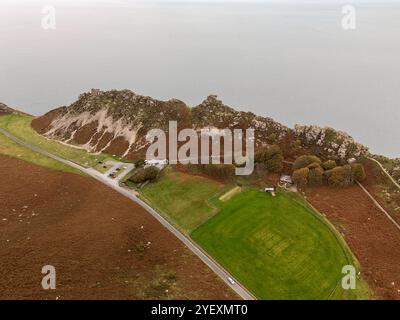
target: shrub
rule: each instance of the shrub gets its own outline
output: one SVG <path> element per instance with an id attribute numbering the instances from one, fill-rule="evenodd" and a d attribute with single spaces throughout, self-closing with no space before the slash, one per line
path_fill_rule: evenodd
<path id="1" fill-rule="evenodd" d="M 354 183 L 353 175 L 351 166 L 347 164 L 343 166 L 343 174 L 344 186 L 348 186 Z"/>
<path id="2" fill-rule="evenodd" d="M 160 171 L 161 170 L 157 167 L 153 166 L 150 166 L 146 168 L 145 167 L 144 172 L 145 180 L 153 181 L 157 178 Z"/>
<path id="3" fill-rule="evenodd" d="M 297 148 L 301 146 L 301 140 L 299 139 L 295 139 L 297 140 L 292 141 L 291 146 L 295 148 Z"/>
<path id="4" fill-rule="evenodd" d="M 212 177 L 225 179 L 231 177 L 235 175 L 235 166 L 232 164 L 208 164 L 206 165 L 199 165 L 198 167 L 199 171 L 208 175 Z"/>
<path id="5" fill-rule="evenodd" d="M 351 167 L 348 165 L 344 165 L 346 166 L 338 166 L 333 169 L 329 170 L 330 174 L 327 181 L 330 186 L 337 187 L 343 187 L 351 185 L 354 181 L 353 180 Z"/>
<path id="6" fill-rule="evenodd" d="M 327 180 L 328 184 L 329 185 L 335 187 L 340 187 L 344 185 L 344 180 L 343 173 L 344 171 L 342 166 L 338 166 L 333 169 L 329 170 L 329 176 Z"/>
<path id="7" fill-rule="evenodd" d="M 271 133 L 267 138 L 268 142 L 271 143 L 276 143 L 278 139 L 276 133 Z"/>
<path id="8" fill-rule="evenodd" d="M 314 162 L 310 164 L 306 167 L 309 168 L 311 171 L 312 169 L 321 168 L 320 164 L 316 162 Z"/>
<path id="9" fill-rule="evenodd" d="M 265 164 L 268 171 L 277 173 L 282 171 L 283 167 L 283 158 L 282 151 L 279 146 L 275 145 L 269 148 L 266 152 L 265 157 Z"/>
<path id="10" fill-rule="evenodd" d="M 322 184 L 323 180 L 323 177 L 324 171 L 319 165 L 317 167 L 311 168 L 309 169 L 308 180 L 308 184 L 311 186 L 318 186 Z"/>
<path id="11" fill-rule="evenodd" d="M 293 169 L 298 170 L 296 169 L 304 168 L 308 166 L 313 163 L 318 163 L 319 165 L 321 164 L 321 160 L 317 157 L 313 155 L 303 155 L 299 157 L 298 157 L 293 165 Z"/>
<path id="12" fill-rule="evenodd" d="M 337 165 L 335 161 L 333 160 L 328 160 L 322 163 L 322 168 L 325 170 L 330 170 L 336 167 Z"/>
<path id="13" fill-rule="evenodd" d="M 366 175 L 363 164 L 358 163 L 354 163 L 356 164 L 352 164 L 351 169 L 352 169 L 352 173 L 354 180 L 361 182 L 365 180 L 366 179 Z"/>
<path id="14" fill-rule="evenodd" d="M 279 146 L 275 145 L 274 145 L 265 150 L 261 151 L 256 154 L 254 159 L 256 163 L 261 163 L 265 165 L 265 167 L 268 171 L 277 173 L 282 171 L 283 167 L 283 158 L 282 151 Z"/>
<path id="15" fill-rule="evenodd" d="M 148 180 L 153 181 L 157 178 L 160 171 L 158 167 L 152 166 L 150 166 L 146 168 L 140 168 L 134 172 L 134 174 L 128 179 L 131 181 L 135 183 L 142 183 Z"/>
<path id="16" fill-rule="evenodd" d="M 308 182 L 309 171 L 311 171 L 307 168 L 300 168 L 302 169 L 298 169 L 293 172 L 293 176 L 292 177 L 295 184 L 300 188 L 307 186 Z"/>
<path id="17" fill-rule="evenodd" d="M 323 176 L 323 182 L 327 184 L 328 184 L 328 181 L 332 173 L 332 169 L 330 170 L 328 170 L 324 171 Z"/>
<path id="18" fill-rule="evenodd" d="M 254 158 L 254 162 L 257 163 L 264 163 L 265 159 L 265 153 L 266 151 L 264 150 L 262 151 L 258 151 L 260 152 L 255 153 Z"/>
<path id="19" fill-rule="evenodd" d="M 141 183 L 145 181 L 145 172 L 143 168 L 138 168 L 129 179 L 131 181 L 135 183 Z"/>

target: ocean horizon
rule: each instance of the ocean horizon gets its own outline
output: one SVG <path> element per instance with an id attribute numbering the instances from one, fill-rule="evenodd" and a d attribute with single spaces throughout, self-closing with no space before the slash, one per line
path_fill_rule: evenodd
<path id="1" fill-rule="evenodd" d="M 48 4 L 43 1 L 17 1 L 4 1 L 0 5 L 0 102 L 34 115 L 41 115 L 59 106 L 71 104 L 83 92 L 96 88 L 103 90 L 126 89 L 161 100 L 177 98 L 194 107 L 211 94 L 215 94 L 226 104 L 240 110 L 249 111 L 272 118 L 290 127 L 296 124 L 312 124 L 331 127 L 349 133 L 357 141 L 370 147 L 371 152 L 391 157 L 400 157 L 400 148 L 396 142 L 400 134 L 400 2 L 348 1 L 356 10 L 356 29 L 344 31 L 342 24 L 344 1 L 331 1 L 321 4 L 315 1 L 255 2 L 181 2 L 158 1 L 150 2 L 120 1 L 53 1 L 56 12 L 56 29 L 48 30 L 42 29 L 43 7 Z"/>

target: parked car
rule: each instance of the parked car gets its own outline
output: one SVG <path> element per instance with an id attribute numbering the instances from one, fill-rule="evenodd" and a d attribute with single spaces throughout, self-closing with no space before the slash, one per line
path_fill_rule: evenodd
<path id="1" fill-rule="evenodd" d="M 227 277 L 227 280 L 231 283 L 229 284 L 234 285 L 235 283 L 234 279 L 230 277 Z"/>

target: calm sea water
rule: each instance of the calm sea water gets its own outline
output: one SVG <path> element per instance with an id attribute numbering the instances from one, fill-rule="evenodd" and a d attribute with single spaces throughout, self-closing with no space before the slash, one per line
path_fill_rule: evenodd
<path id="1" fill-rule="evenodd" d="M 56 30 L 43 30 L 41 25 L 43 1 L 1 0 L 0 5 L 0 101 L 35 115 L 41 114 L 57 106 L 69 104 L 82 92 L 91 88 L 112 89 L 127 88 L 139 93 L 161 99 L 178 98 L 193 106 L 199 103 L 209 94 L 216 94 L 227 104 L 273 118 L 292 127 L 295 123 L 328 125 L 348 132 L 375 152 L 391 156 L 400 156 L 400 3 L 393 2 L 335 1 L 251 3 L 148 3 L 139 3 L 132 1 L 52 1 L 56 10 Z M 352 4 L 356 7 L 357 28 L 351 31 L 344 31 L 341 26 L 343 2 Z"/>

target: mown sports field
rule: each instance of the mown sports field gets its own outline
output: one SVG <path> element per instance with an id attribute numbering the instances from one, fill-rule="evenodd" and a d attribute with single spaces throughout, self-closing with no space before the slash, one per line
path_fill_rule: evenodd
<path id="1" fill-rule="evenodd" d="M 146 199 L 155 204 L 165 217 L 187 231 L 191 231 L 193 226 L 198 225 L 190 235 L 209 254 L 213 257 L 237 279 L 260 299 L 360 299 L 368 297 L 368 289 L 363 281 L 357 281 L 358 290 L 344 291 L 341 286 L 342 267 L 349 264 L 358 265 L 347 246 L 336 232 L 321 216 L 306 205 L 298 195 L 280 190 L 275 197 L 252 188 L 245 188 L 224 202 L 217 199 L 226 191 L 226 187 L 216 187 L 217 182 L 206 178 L 193 176 L 168 170 L 159 182 L 147 186 L 143 191 Z"/>
<path id="2" fill-rule="evenodd" d="M 145 199 L 165 217 L 182 231 L 188 234 L 197 227 L 202 224 L 218 212 L 218 208 L 214 204 L 216 195 L 222 194 L 228 187 L 220 183 L 203 177 L 190 175 L 174 170 L 168 166 L 163 172 L 161 177 L 157 182 L 150 185 L 142 190 L 141 195 Z"/>

